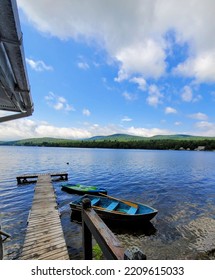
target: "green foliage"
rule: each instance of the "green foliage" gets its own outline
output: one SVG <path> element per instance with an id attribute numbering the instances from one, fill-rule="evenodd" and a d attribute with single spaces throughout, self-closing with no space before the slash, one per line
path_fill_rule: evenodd
<path id="1" fill-rule="evenodd" d="M 105 141 L 103 140 L 116 141 L 124 142 L 131 141 L 135 141 L 147 139 L 147 137 L 136 136 L 132 135 L 122 134 L 112 134 L 114 135 L 104 136 L 97 136 L 87 139 L 89 141 Z"/>
<path id="2" fill-rule="evenodd" d="M 101 249 L 97 243 L 93 246 L 93 259 L 98 260 L 102 260 L 103 258 L 103 254 Z"/>
<path id="3" fill-rule="evenodd" d="M 100 148 L 123 149 L 139 149 L 162 150 L 182 150 L 180 149 L 189 150 L 193 150 L 198 149 L 199 146 L 203 146 L 205 150 L 211 151 L 215 150 L 215 138 L 205 137 L 197 137 L 186 135 L 176 135 L 164 136 L 144 137 L 132 136 L 123 134 L 119 134 L 105 137 L 96 137 L 83 140 L 58 139 L 54 138 L 37 138 L 8 142 L 4 142 L 0 143 L 0 145 L 30 146 L 60 147 L 66 147 L 89 148 Z"/>

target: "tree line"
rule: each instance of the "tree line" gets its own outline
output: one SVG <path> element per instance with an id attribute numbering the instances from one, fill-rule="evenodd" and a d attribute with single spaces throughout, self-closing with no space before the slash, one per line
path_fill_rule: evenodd
<path id="1" fill-rule="evenodd" d="M 86 140 L 66 140 L 58 142 L 59 141 L 41 141 L 40 143 L 32 141 L 27 141 L 22 143 L 14 143 L 14 145 L 31 146 L 57 147 L 63 147 L 86 148 L 100 148 L 123 149 L 139 149 L 162 150 L 195 150 L 201 147 L 205 147 L 202 149 L 209 151 L 215 151 L 215 140 L 206 139 L 202 140 L 182 140 L 162 139 L 156 140 L 149 139 L 151 140 L 126 141 L 110 140 L 103 140 L 99 141 L 93 140 L 94 141 Z"/>

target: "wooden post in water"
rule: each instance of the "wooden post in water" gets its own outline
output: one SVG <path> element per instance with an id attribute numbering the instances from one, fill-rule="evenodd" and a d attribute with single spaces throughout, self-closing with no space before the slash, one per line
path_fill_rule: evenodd
<path id="1" fill-rule="evenodd" d="M 107 226 L 92 208 L 90 199 L 86 198 L 82 200 L 82 235 L 83 243 L 84 259 L 91 260 L 93 256 L 92 249 L 92 235 L 97 242 L 103 253 L 105 258 L 109 260 L 145 260 L 146 258 L 145 254 L 137 247 L 132 247 L 126 250 L 123 247 L 121 243 L 111 230 Z"/>
<path id="2" fill-rule="evenodd" d="M 82 218 L 82 239 L 84 254 L 84 259 L 87 260 L 92 260 L 92 234 L 87 225 L 84 219 Z M 91 203 L 90 199 L 85 198 L 82 202 L 82 217 L 85 217 L 84 216 L 84 211 L 87 209 L 91 208 Z"/>

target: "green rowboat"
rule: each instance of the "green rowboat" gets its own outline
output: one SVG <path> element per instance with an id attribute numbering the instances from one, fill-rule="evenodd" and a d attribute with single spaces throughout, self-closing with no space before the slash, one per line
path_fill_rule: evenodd
<path id="1" fill-rule="evenodd" d="M 107 190 L 103 188 L 101 188 L 94 186 L 89 186 L 78 184 L 74 185 L 70 184 L 63 184 L 61 190 L 73 194 L 81 194 L 79 195 L 90 194 L 99 195 L 100 193 L 105 194 L 107 194 Z"/>

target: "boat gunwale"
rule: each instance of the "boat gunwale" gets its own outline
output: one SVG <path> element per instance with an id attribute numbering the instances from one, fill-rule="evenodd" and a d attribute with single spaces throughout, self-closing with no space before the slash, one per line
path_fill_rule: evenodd
<path id="1" fill-rule="evenodd" d="M 146 213 L 141 213 L 129 214 L 125 212 L 121 212 L 116 210 L 106 210 L 106 208 L 100 207 L 96 205 L 92 205 L 92 207 L 95 211 L 100 212 L 105 212 L 110 214 L 121 215 L 131 217 L 137 216 L 135 217 L 142 216 L 146 216 L 154 214 L 156 215 L 158 212 L 158 210 L 152 207 L 142 203 L 139 202 L 135 203 L 139 206 L 143 206 L 153 211 L 152 212 Z M 87 198 L 88 198 L 88 196 L 101 198 L 105 198 L 99 196 L 87 194 L 76 200 L 70 203 L 69 204 L 71 209 L 74 210 L 81 211 L 82 207 L 82 205 L 80 204 L 75 204 L 75 202 L 79 202 L 81 203 L 82 199 Z M 116 198 L 112 198 L 109 200 L 115 200 L 120 202 L 126 204 L 126 200 L 122 201 L 120 201 Z M 102 209 L 98 209 L 98 207 L 100 208 Z M 73 206 L 75 207 L 72 207 Z"/>

